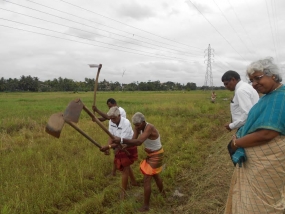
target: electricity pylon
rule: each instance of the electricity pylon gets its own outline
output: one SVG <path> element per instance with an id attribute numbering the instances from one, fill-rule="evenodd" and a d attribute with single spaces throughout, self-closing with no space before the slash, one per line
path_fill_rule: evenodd
<path id="1" fill-rule="evenodd" d="M 203 62 L 206 62 L 207 60 L 207 69 L 206 71 L 204 84 L 205 90 L 208 88 L 210 88 L 213 92 L 213 85 L 212 68 L 211 64 L 212 62 L 212 57 L 214 57 L 214 50 L 212 49 L 211 48 L 209 43 L 208 49 L 205 50 L 204 53 L 205 51 L 205 56 L 203 56 L 208 58 Z M 208 84 L 209 81 L 209 86 Z"/>

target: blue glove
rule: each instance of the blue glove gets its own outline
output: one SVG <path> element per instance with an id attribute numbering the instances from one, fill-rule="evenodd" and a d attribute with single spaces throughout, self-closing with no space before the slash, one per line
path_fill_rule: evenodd
<path id="1" fill-rule="evenodd" d="M 237 162 L 239 165 L 239 167 L 242 167 L 242 163 L 246 161 L 247 159 L 244 148 L 238 148 L 232 156 L 232 160 L 235 166 L 236 166 Z"/>

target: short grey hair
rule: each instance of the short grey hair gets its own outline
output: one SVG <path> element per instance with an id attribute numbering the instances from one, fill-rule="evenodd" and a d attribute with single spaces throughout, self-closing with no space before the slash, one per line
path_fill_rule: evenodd
<path id="1" fill-rule="evenodd" d="M 137 112 L 133 115 L 132 119 L 132 123 L 135 124 L 140 123 L 144 121 L 145 121 L 145 117 L 142 113 L 138 112 Z"/>
<path id="2" fill-rule="evenodd" d="M 253 62 L 248 66 L 246 72 L 248 76 L 258 71 L 262 72 L 267 76 L 274 76 L 276 82 L 281 82 L 282 80 L 281 73 L 280 75 L 279 69 L 277 65 L 273 63 L 273 58 L 271 57 L 267 57 L 267 58 Z"/>
<path id="3" fill-rule="evenodd" d="M 120 112 L 118 107 L 116 106 L 112 106 L 114 107 L 111 107 L 107 113 L 108 116 L 116 116 L 116 117 L 120 115 Z"/>

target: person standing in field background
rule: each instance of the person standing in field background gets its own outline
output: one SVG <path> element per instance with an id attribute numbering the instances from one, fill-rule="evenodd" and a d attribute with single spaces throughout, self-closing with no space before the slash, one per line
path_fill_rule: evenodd
<path id="1" fill-rule="evenodd" d="M 106 103 L 109 109 L 112 107 L 117 106 L 120 112 L 120 116 L 126 118 L 127 118 L 126 116 L 126 112 L 123 108 L 118 106 L 116 100 L 113 98 L 109 98 Z M 93 111 L 98 113 L 98 114 L 102 117 L 98 118 L 101 122 L 108 120 L 110 120 L 110 116 L 97 108 L 97 106 L 92 106 Z M 112 171 L 112 175 L 115 176 L 116 174 L 116 167 L 114 164 Z M 109 154 L 109 151 L 108 151 L 104 154 Z"/>
<path id="2" fill-rule="evenodd" d="M 153 177 L 159 190 L 162 195 L 165 196 L 165 194 L 162 180 L 159 174 L 163 168 L 163 157 L 164 151 L 160 139 L 160 135 L 158 131 L 153 124 L 147 123 L 143 114 L 137 111 L 132 118 L 132 122 L 135 126 L 134 130 L 134 134 L 132 139 L 120 138 L 117 137 L 111 141 L 116 144 L 120 144 L 130 146 L 139 146 L 144 144 L 145 150 L 146 154 L 147 152 L 147 157 L 140 164 L 140 169 L 144 176 L 144 203 L 139 212 L 145 212 L 149 211 L 150 198 L 151 194 L 151 181 Z"/>
<path id="3" fill-rule="evenodd" d="M 231 91 L 234 91 L 234 96 L 230 104 L 230 109 L 232 118 L 232 122 L 225 125 L 225 128 L 230 131 L 239 128 L 245 124 L 249 110 L 258 102 L 259 98 L 259 96 L 257 92 L 252 86 L 245 82 L 240 79 L 240 75 L 235 71 L 230 70 L 226 72 L 222 76 L 221 80 L 226 88 Z"/>
<path id="4" fill-rule="evenodd" d="M 212 91 L 211 98 L 211 102 L 214 103 L 215 103 L 216 95 L 215 91 Z"/>
<path id="5" fill-rule="evenodd" d="M 242 166 L 236 165 L 233 175 L 230 188 L 226 207 L 225 214 L 237 214 L 244 213 L 257 214 L 266 213 L 283 214 L 285 210 L 285 86 L 281 84 L 282 78 L 277 65 L 273 63 L 273 58 L 267 58 L 251 63 L 248 67 L 246 72 L 254 88 L 260 93 L 264 94 L 260 99 L 258 103 L 253 106 L 249 112 L 247 122 L 237 132 L 233 137 L 230 145 L 238 162 L 242 152 L 246 154 L 246 159 L 242 159 Z"/>
<path id="6" fill-rule="evenodd" d="M 121 199 L 125 198 L 128 183 L 128 179 L 130 176 L 130 181 L 132 185 L 137 186 L 137 183 L 134 176 L 131 166 L 138 157 L 137 146 L 132 146 L 125 148 L 129 153 L 128 155 L 124 150 L 120 149 L 117 144 L 112 143 L 112 138 L 108 138 L 108 145 L 104 146 L 99 150 L 105 152 L 113 148 L 115 152 L 114 164 L 118 170 L 122 171 L 122 188 Z M 133 136 L 133 132 L 131 124 L 129 120 L 125 118 L 120 116 L 120 112 L 118 106 L 113 106 L 115 107 L 111 107 L 107 114 L 110 118 L 109 123 L 109 130 L 112 135 L 117 137 L 120 139 L 131 139 Z"/>

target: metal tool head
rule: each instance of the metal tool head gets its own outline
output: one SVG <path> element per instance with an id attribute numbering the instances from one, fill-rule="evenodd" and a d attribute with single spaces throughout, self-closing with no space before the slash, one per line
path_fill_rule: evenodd
<path id="1" fill-rule="evenodd" d="M 76 123 L 78 123 L 80 115 L 81 112 L 83 108 L 83 104 L 80 99 L 78 99 L 70 102 L 65 110 L 65 111 L 63 114 L 62 112 L 53 114 L 51 115 L 45 128 L 45 131 L 49 134 L 59 139 L 61 131 L 64 125 L 65 121 L 70 121 Z"/>
<path id="2" fill-rule="evenodd" d="M 84 106 L 85 110 L 86 108 L 80 99 L 76 99 L 76 100 L 71 101 L 66 108 L 64 113 L 58 113 L 51 115 L 46 126 L 45 131 L 49 134 L 55 137 L 59 138 L 60 134 L 65 122 L 67 123 L 82 135 L 90 141 L 96 146 L 101 149 L 102 148 L 100 144 L 95 141 L 76 125 L 76 124 L 79 120 L 80 114 Z M 87 109 L 87 113 L 91 116 L 93 116 L 91 112 Z"/>
<path id="3" fill-rule="evenodd" d="M 51 115 L 45 128 L 45 131 L 49 134 L 57 138 L 61 137 L 60 136 L 60 134 L 65 122 L 63 117 L 63 113 L 61 111 L 60 113 L 56 113 Z"/>
<path id="4" fill-rule="evenodd" d="M 66 121 L 70 121 L 76 123 L 78 123 L 80 115 L 81 112 L 83 108 L 83 104 L 81 100 L 80 99 L 76 99 L 76 100 L 71 101 L 68 105 L 63 114 L 63 119 Z"/>
<path id="5" fill-rule="evenodd" d="M 92 68 L 96 67 L 94 68 L 98 67 L 97 68 L 101 66 L 101 64 L 97 65 L 99 64 L 89 64 L 90 69 L 91 68 Z"/>

